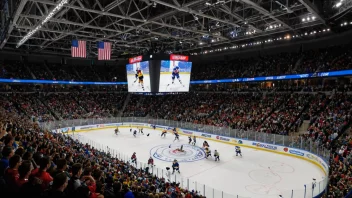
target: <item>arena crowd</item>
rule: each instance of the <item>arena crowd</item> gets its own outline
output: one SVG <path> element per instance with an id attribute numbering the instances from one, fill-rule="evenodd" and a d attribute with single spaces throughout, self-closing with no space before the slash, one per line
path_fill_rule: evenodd
<path id="1" fill-rule="evenodd" d="M 171 198 L 199 198 L 203 196 L 191 189 L 181 189 L 178 184 L 169 182 L 164 178 L 157 178 L 146 170 L 137 169 L 132 165 L 98 150 L 90 145 L 83 144 L 62 134 L 53 134 L 40 128 L 38 123 L 59 120 L 83 119 L 87 118 L 96 119 L 108 117 L 142 117 L 169 120 L 236 129 L 246 132 L 253 131 L 261 133 L 291 136 L 298 141 L 289 146 L 297 146 L 303 140 L 320 148 L 330 149 L 330 182 L 325 197 L 338 198 L 346 196 L 352 189 L 352 133 L 350 128 L 352 109 L 352 86 L 350 82 L 336 84 L 336 82 L 310 84 L 306 82 L 294 84 L 287 82 L 278 82 L 276 86 L 265 87 L 258 83 L 235 85 L 197 85 L 191 87 L 192 92 L 183 94 L 156 96 L 129 95 L 124 86 L 52 86 L 20 85 L 1 85 L 0 105 L 0 191 L 11 196 L 48 197 L 80 197 Z M 332 47 L 326 49 L 276 55 L 262 55 L 256 58 L 244 58 L 228 61 L 213 62 L 203 66 L 203 71 L 192 74 L 192 80 L 263 76 L 323 71 L 330 71 L 351 68 L 352 51 L 341 47 Z M 47 79 L 81 81 L 126 81 L 125 71 L 108 66 L 98 69 L 93 66 L 82 68 L 67 65 L 39 64 L 25 64 L 18 62 L 10 62 L 0 65 L 0 77 L 19 79 Z M 298 133 L 304 121 L 310 121 L 304 133 Z"/>

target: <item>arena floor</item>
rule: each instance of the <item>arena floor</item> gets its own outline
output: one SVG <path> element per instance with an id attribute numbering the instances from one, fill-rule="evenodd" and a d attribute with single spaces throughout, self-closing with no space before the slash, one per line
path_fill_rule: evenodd
<path id="1" fill-rule="evenodd" d="M 76 138 L 85 143 L 94 141 L 97 147 L 108 147 L 124 154 L 124 158 L 129 159 L 133 152 L 137 152 L 138 166 L 140 166 L 140 162 L 147 164 L 148 157 L 153 156 L 156 167 L 160 168 L 159 170 L 153 169 L 159 175 L 166 174 L 165 167 L 171 167 L 171 161 L 176 158 L 180 163 L 180 168 L 181 174 L 177 173 L 171 175 L 172 179 L 181 183 L 181 186 L 189 186 L 190 190 L 195 189 L 204 193 L 207 197 L 232 198 L 239 197 L 244 198 L 248 197 L 259 198 L 275 198 L 282 194 L 284 198 L 291 197 L 292 190 L 294 190 L 294 197 L 304 197 L 304 184 L 311 185 L 312 177 L 319 181 L 324 177 L 323 171 L 311 163 L 300 159 L 265 151 L 242 147 L 242 151 L 243 157 L 235 157 L 235 146 L 207 140 L 213 153 L 215 149 L 219 151 L 221 162 L 215 162 L 213 158 L 205 159 L 203 150 L 199 148 L 202 144 L 204 140 L 198 138 L 196 147 L 188 145 L 188 137 L 184 136 L 180 136 L 180 140 L 173 142 L 174 136 L 169 132 L 165 138 L 160 138 L 160 131 L 156 130 L 144 129 L 144 135 L 138 133 L 136 138 L 130 133 L 128 128 L 120 128 L 120 134 L 114 135 L 114 129 L 110 129 L 106 129 L 82 132 L 74 134 Z M 174 150 L 184 143 L 185 153 L 180 153 Z M 147 136 L 148 132 L 151 136 Z"/>

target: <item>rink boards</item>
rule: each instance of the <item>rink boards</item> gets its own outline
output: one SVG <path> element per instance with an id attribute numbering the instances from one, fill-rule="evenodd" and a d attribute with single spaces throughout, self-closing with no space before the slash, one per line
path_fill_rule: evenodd
<path id="1" fill-rule="evenodd" d="M 323 171 L 325 175 L 328 175 L 329 169 L 328 163 L 321 157 L 308 151 L 298 149 L 289 147 L 265 143 L 243 139 L 233 138 L 224 136 L 220 136 L 212 134 L 200 132 L 179 128 L 177 128 L 180 135 L 193 136 L 199 137 L 201 138 L 224 143 L 257 149 L 272 152 L 290 156 L 302 159 L 310 162 L 319 167 Z M 93 130 L 97 130 L 106 128 L 127 127 L 140 127 L 153 129 L 152 128 L 154 125 L 143 123 L 125 122 L 123 123 L 115 123 L 101 124 L 80 126 L 68 127 L 52 130 L 52 132 L 57 133 L 62 133 L 83 132 Z M 173 127 L 159 125 L 155 125 L 156 130 L 172 130 Z"/>

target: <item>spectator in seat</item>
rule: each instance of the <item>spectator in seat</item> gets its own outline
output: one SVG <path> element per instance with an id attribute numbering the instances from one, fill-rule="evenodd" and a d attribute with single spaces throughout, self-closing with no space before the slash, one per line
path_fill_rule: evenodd
<path id="1" fill-rule="evenodd" d="M 22 162 L 18 169 L 19 177 L 16 182 L 16 185 L 19 189 L 24 183 L 28 182 L 28 180 L 32 170 L 33 170 L 33 167 L 31 162 L 27 160 Z"/>
<path id="2" fill-rule="evenodd" d="M 66 172 L 67 167 L 67 163 L 66 159 L 61 158 L 63 159 L 58 159 L 56 162 L 56 170 L 54 170 L 51 174 L 52 177 L 54 177 L 58 174 L 61 173 L 65 173 L 67 177 L 71 178 L 70 177 L 70 176 L 68 172 Z"/>
<path id="3" fill-rule="evenodd" d="M 14 155 L 14 151 L 12 147 L 7 146 L 3 148 L 2 153 L 2 159 L 0 161 L 0 177 L 4 176 L 5 171 L 9 166 L 9 159 Z"/>
<path id="4" fill-rule="evenodd" d="M 56 175 L 53 180 L 53 184 L 51 189 L 44 192 L 44 196 L 42 197 L 52 198 L 67 197 L 64 191 L 66 188 L 68 184 L 68 178 L 66 174 L 67 173 L 61 172 L 63 173 L 56 174 Z"/>
<path id="5" fill-rule="evenodd" d="M 135 197 L 132 191 L 130 190 L 129 189 L 127 184 L 124 184 L 123 187 L 124 198 L 135 198 Z"/>
<path id="6" fill-rule="evenodd" d="M 81 186 L 81 183 L 80 178 L 83 171 L 82 168 L 82 164 L 78 163 L 74 163 L 72 167 L 72 176 L 68 184 L 67 189 L 67 194 L 69 195 L 74 194 L 77 189 Z"/>
<path id="7" fill-rule="evenodd" d="M 4 177 L 6 182 L 8 186 L 8 191 L 11 192 L 15 192 L 16 190 L 16 182 L 19 177 L 19 174 L 18 169 L 21 163 L 22 158 L 18 155 L 15 155 L 11 157 L 9 161 L 9 169 L 8 167 L 5 171 Z"/>
<path id="8" fill-rule="evenodd" d="M 40 159 L 40 163 L 39 165 L 40 167 L 35 169 L 32 171 L 32 175 L 41 181 L 42 190 L 43 190 L 47 189 L 51 181 L 52 183 L 53 179 L 47 171 L 51 164 L 50 160 L 48 157 L 44 157 Z"/>

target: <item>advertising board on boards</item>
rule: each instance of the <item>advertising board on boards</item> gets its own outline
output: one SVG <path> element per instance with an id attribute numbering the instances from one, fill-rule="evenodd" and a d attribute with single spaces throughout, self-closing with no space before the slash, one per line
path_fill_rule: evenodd
<path id="1" fill-rule="evenodd" d="M 277 146 L 268 144 L 265 144 L 257 142 L 253 142 L 252 145 L 259 147 L 268 149 L 273 150 L 277 150 Z"/>
<path id="2" fill-rule="evenodd" d="M 304 153 L 300 151 L 289 149 L 289 153 L 300 156 L 304 156 Z"/>
<path id="3" fill-rule="evenodd" d="M 230 141 L 230 138 L 220 136 L 216 136 L 216 139 L 219 140 L 226 141 Z"/>
<path id="4" fill-rule="evenodd" d="M 206 134 L 202 133 L 201 136 L 204 137 L 211 138 L 211 135 L 210 134 Z"/>

